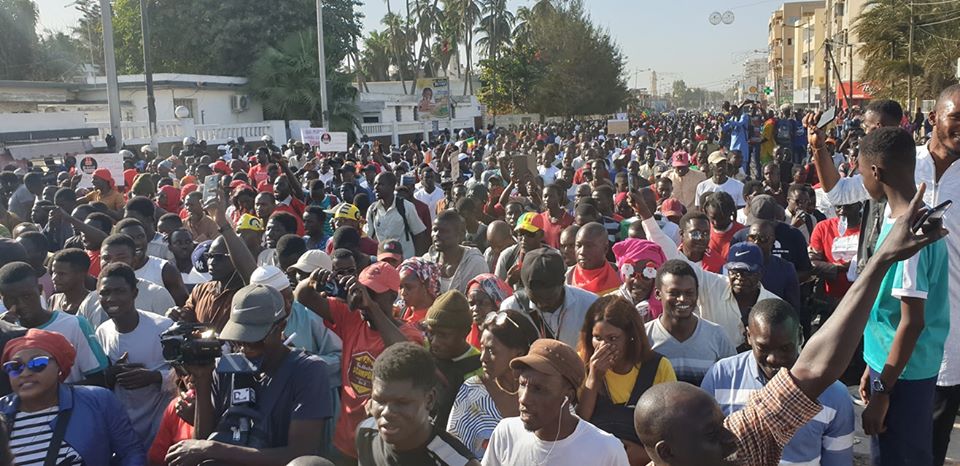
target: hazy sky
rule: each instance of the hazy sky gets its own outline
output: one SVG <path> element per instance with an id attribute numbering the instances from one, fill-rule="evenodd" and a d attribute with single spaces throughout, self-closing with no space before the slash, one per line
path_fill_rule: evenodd
<path id="1" fill-rule="evenodd" d="M 766 50 L 768 20 L 770 15 L 784 0 L 584 0 L 594 21 L 608 29 L 627 59 L 631 88 L 636 84 L 635 70 L 650 68 L 655 69 L 666 84 L 676 79 L 684 79 L 688 86 L 697 86 L 719 89 L 729 82 L 731 76 L 742 72 L 742 62 L 748 52 L 758 49 Z M 35 0 L 40 10 L 40 29 L 67 29 L 74 24 L 78 15 L 74 7 L 65 7 L 74 0 Z M 364 26 L 365 32 L 374 29 L 381 29 L 380 20 L 386 12 L 386 3 L 381 0 L 372 0 L 361 7 L 365 15 Z M 733 24 L 713 26 L 707 21 L 711 12 L 731 10 L 736 18 Z M 650 72 L 640 72 L 639 87 L 650 87 Z M 509 0 L 511 8 L 533 4 L 533 0 Z M 392 7 L 396 9 L 405 8 L 403 0 L 392 0 Z"/>

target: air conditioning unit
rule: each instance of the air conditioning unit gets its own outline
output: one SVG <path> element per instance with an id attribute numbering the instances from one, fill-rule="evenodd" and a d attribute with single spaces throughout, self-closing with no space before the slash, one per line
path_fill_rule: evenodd
<path id="1" fill-rule="evenodd" d="M 234 113 L 240 113 L 248 110 L 249 106 L 249 97 L 246 95 L 232 95 L 231 98 L 231 108 Z"/>

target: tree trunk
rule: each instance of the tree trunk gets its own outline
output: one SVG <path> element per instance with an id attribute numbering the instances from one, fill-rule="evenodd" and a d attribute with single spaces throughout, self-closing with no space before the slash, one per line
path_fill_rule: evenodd
<path id="1" fill-rule="evenodd" d="M 403 72 L 403 66 L 398 49 L 398 45 L 396 42 L 399 37 L 396 31 L 396 28 L 391 25 L 392 34 L 391 47 L 394 51 L 394 55 L 397 62 L 398 71 L 400 78 L 404 94 L 408 93 L 405 78 Z M 386 0 L 388 10 L 388 14 L 392 15 L 392 10 L 390 0 Z"/>

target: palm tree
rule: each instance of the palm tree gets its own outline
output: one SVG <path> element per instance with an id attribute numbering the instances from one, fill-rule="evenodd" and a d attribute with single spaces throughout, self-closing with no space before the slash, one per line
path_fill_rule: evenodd
<path id="1" fill-rule="evenodd" d="M 320 85 L 317 69 L 318 65 L 316 32 L 298 32 L 290 35 L 277 46 L 267 46 L 257 57 L 251 67 L 248 86 L 249 93 L 262 102 L 267 118 L 321 120 L 321 100 L 317 89 Z M 359 122 L 359 111 L 355 103 L 358 90 L 351 86 L 349 76 L 335 69 L 338 64 L 328 63 L 327 76 L 329 121 L 332 129 L 351 131 Z"/>
<path id="2" fill-rule="evenodd" d="M 24 79 L 30 76 L 31 69 L 34 65 L 39 43 L 36 32 L 36 27 L 38 16 L 38 8 L 32 0 L 0 0 L 0 79 Z"/>
<path id="3" fill-rule="evenodd" d="M 476 0 L 461 0 L 459 11 L 462 16 L 462 25 L 464 49 L 466 56 L 466 70 L 463 95 L 467 95 L 468 87 L 471 94 L 473 93 L 473 89 L 471 76 L 473 68 L 473 63 L 474 27 L 481 15 L 481 4 Z"/>
<path id="4" fill-rule="evenodd" d="M 402 46 L 405 51 L 407 47 L 402 43 L 400 37 L 403 35 L 397 30 L 403 27 L 398 28 L 398 23 L 400 23 L 400 18 L 393 14 L 390 0 L 386 0 L 388 14 L 383 18 L 382 23 L 390 28 L 391 46 L 399 71 L 404 94 L 408 93 L 402 65 L 405 60 L 401 60 L 400 47 Z"/>
<path id="5" fill-rule="evenodd" d="M 500 47 L 511 43 L 511 37 L 515 16 L 507 7 L 507 0 L 484 0 L 483 7 L 483 17 L 475 31 L 482 33 L 483 37 L 477 40 L 477 45 L 483 54 L 492 59 L 497 59 Z"/>
<path id="6" fill-rule="evenodd" d="M 525 44 L 530 42 L 533 29 L 534 14 L 530 8 L 524 7 L 519 7 L 516 12 L 514 26 L 512 33 L 514 44 Z"/>
<path id="7" fill-rule="evenodd" d="M 443 12 L 438 6 L 439 0 L 416 0 L 414 7 L 416 18 L 415 25 L 415 29 L 420 45 L 418 53 L 415 61 L 415 68 L 419 74 L 422 72 L 427 76 L 435 76 L 435 71 L 432 65 L 433 61 L 430 56 L 433 50 L 431 43 L 441 28 L 440 22 L 442 18 Z"/>
<path id="8" fill-rule="evenodd" d="M 387 34 L 373 30 L 364 40 L 364 47 L 360 57 L 360 67 L 364 76 L 372 81 L 385 81 L 390 80 L 388 70 L 392 62 L 391 55 L 391 46 Z"/>

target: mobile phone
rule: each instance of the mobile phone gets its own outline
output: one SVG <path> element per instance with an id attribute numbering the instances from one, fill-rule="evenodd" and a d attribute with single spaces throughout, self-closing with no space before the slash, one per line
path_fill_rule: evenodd
<path id="1" fill-rule="evenodd" d="M 932 220 L 941 220 L 945 213 L 952 205 L 952 200 L 947 200 L 937 206 L 927 210 L 914 223 L 911 230 L 915 233 L 919 231 L 923 226 Z"/>
<path id="2" fill-rule="evenodd" d="M 832 108 L 822 113 L 817 123 L 817 127 L 820 129 L 825 129 L 829 125 L 836 119 L 837 107 L 832 107 Z"/>
<path id="3" fill-rule="evenodd" d="M 215 175 L 209 175 L 204 179 L 202 191 L 202 201 L 204 204 L 212 200 L 216 199 L 221 177 L 218 173 Z"/>

